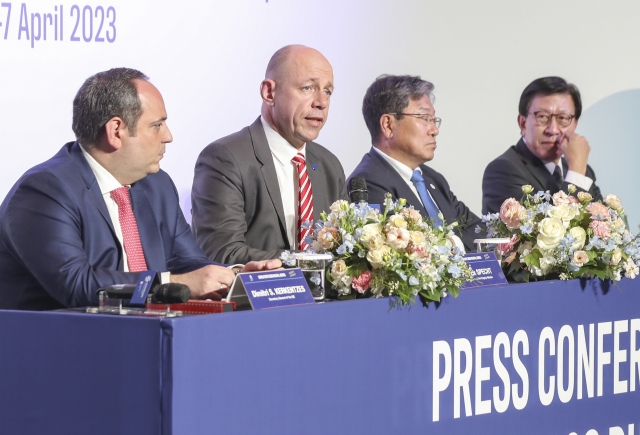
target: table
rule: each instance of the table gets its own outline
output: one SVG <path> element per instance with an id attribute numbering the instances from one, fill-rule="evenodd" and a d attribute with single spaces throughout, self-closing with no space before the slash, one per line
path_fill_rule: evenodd
<path id="1" fill-rule="evenodd" d="M 390 309 L 390 299 L 365 299 L 259 311 L 250 311 L 167 319 L 110 316 L 63 312 L 0 311 L 0 434 L 383 434 L 573 434 L 637 434 L 640 429 L 640 280 L 622 280 L 617 287 L 597 280 L 553 281 L 465 290 L 455 301 L 449 296 L 438 306 Z"/>

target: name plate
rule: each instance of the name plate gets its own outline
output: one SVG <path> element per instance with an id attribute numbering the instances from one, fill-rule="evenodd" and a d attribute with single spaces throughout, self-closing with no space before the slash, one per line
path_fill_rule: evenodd
<path id="1" fill-rule="evenodd" d="M 314 300 L 305 278 L 300 268 L 244 273 L 239 273 L 226 300 L 237 300 L 246 295 L 249 303 L 254 310 L 266 309 L 286 306 L 314 304 Z"/>
<path id="2" fill-rule="evenodd" d="M 479 253 L 471 253 L 464 255 L 465 262 L 471 267 L 473 273 L 474 281 L 466 283 L 461 287 L 461 290 L 465 289 L 507 284 L 506 278 L 494 253 L 492 252 L 481 252 Z"/>
<path id="3" fill-rule="evenodd" d="M 142 272 L 138 281 L 133 295 L 132 295 L 130 303 L 137 305 L 143 305 L 146 303 L 147 297 L 151 288 L 154 283 L 156 276 L 156 272 L 151 270 Z"/>

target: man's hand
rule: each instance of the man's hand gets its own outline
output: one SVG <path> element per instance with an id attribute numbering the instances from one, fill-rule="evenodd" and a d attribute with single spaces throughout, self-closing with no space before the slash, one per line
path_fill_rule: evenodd
<path id="1" fill-rule="evenodd" d="M 269 270 L 278 269 L 282 267 L 282 262 L 278 259 L 273 259 L 269 260 L 255 261 L 248 262 L 240 272 L 253 272 L 265 270 Z"/>
<path id="2" fill-rule="evenodd" d="M 560 144 L 560 147 L 568 164 L 568 169 L 582 175 L 586 175 L 586 172 L 590 147 L 586 138 L 580 135 L 573 133 L 566 133 Z"/>
<path id="3" fill-rule="evenodd" d="M 205 299 L 220 300 L 225 297 L 229 289 L 235 278 L 235 273 L 230 269 L 222 266 L 210 265 L 191 272 L 183 274 L 171 274 L 170 278 L 171 282 L 175 282 L 187 285 L 191 289 L 191 299 Z M 281 268 L 283 263 L 278 259 L 270 259 L 272 260 L 252 261 L 245 265 L 241 272 L 251 272 Z"/>
<path id="4" fill-rule="evenodd" d="M 204 299 L 221 300 L 223 296 L 227 292 L 229 287 L 235 278 L 233 271 L 223 266 L 209 265 L 188 273 L 182 274 L 171 274 L 170 281 L 187 285 L 191 291 L 191 299 Z"/>

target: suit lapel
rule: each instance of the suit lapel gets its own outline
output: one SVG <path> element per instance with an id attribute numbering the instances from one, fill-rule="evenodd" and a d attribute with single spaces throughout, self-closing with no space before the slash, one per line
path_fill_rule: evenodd
<path id="1" fill-rule="evenodd" d="M 90 194 L 92 200 L 95 206 L 99 211 L 111 231 L 113 237 L 117 240 L 114 228 L 103 197 L 94 174 L 77 142 L 73 144 L 70 150 L 70 155 L 73 161 L 75 162 L 81 176 Z"/>
<path id="2" fill-rule="evenodd" d="M 146 193 L 139 182 L 133 184 L 130 190 L 132 202 L 132 206 L 139 232 L 141 242 L 147 265 L 150 270 L 163 271 L 166 269 L 166 262 L 160 227 L 157 221 Z"/>
<path id="3" fill-rule="evenodd" d="M 546 190 L 551 175 L 544 165 L 545 164 L 529 150 L 523 140 L 521 138 L 516 147 L 526 168 L 542 187 L 542 190 Z"/>
<path id="4" fill-rule="evenodd" d="M 279 220 L 282 236 L 284 241 L 288 246 L 288 236 L 286 230 L 286 221 L 284 217 L 284 211 L 281 194 L 276 173 L 272 155 L 269 146 L 264 130 L 259 117 L 256 121 L 249 126 L 249 130 L 256 158 L 261 164 L 261 170 L 263 179 Z"/>
<path id="5" fill-rule="evenodd" d="M 369 156 L 382 170 L 380 173 L 385 181 L 384 185 L 395 186 L 396 192 L 392 192 L 397 194 L 395 199 L 402 198 L 406 199 L 408 205 L 412 206 L 424 216 L 428 216 L 426 210 L 422 204 L 421 200 L 415 195 L 406 182 L 390 164 L 373 149 L 370 149 Z"/>

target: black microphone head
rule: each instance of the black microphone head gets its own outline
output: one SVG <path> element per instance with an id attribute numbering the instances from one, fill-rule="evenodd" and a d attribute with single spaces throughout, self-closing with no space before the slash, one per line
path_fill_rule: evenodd
<path id="1" fill-rule="evenodd" d="M 164 304 L 185 303 L 191 298 L 190 288 L 184 284 L 174 283 L 167 283 L 159 285 L 152 290 L 154 302 Z"/>
<path id="2" fill-rule="evenodd" d="M 366 180 L 362 177 L 352 177 L 349 181 L 349 195 L 351 202 L 357 203 L 362 202 L 368 202 L 368 193 L 367 189 Z"/>

